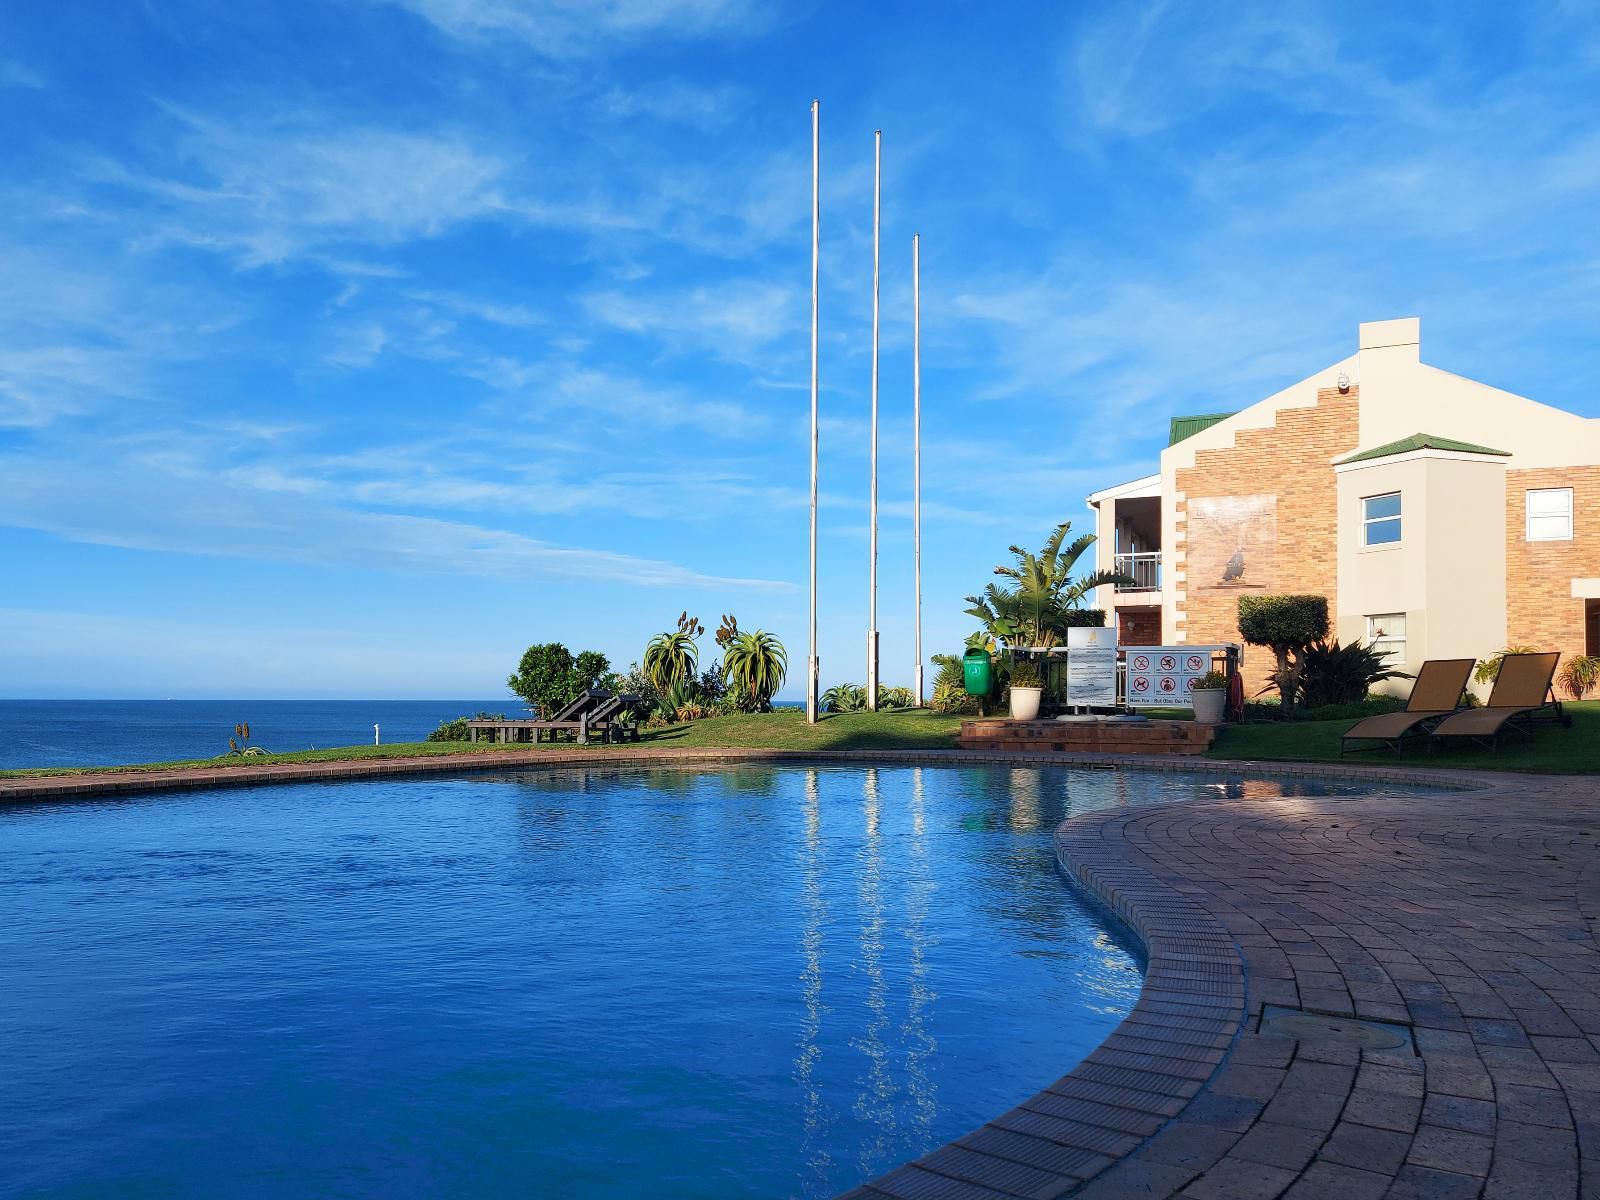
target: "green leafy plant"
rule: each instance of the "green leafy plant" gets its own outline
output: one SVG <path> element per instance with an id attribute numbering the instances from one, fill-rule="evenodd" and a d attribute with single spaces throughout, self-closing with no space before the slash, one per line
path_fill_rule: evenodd
<path id="1" fill-rule="evenodd" d="M 1303 670 L 1298 683 L 1297 705 L 1306 709 L 1318 709 L 1331 705 L 1353 704 L 1363 699 L 1374 684 L 1392 679 L 1413 678 L 1410 674 L 1387 665 L 1391 654 L 1359 641 L 1342 645 L 1336 638 L 1331 641 L 1318 640 L 1306 646 L 1303 655 Z"/>
<path id="2" fill-rule="evenodd" d="M 710 714 L 710 708 L 700 701 L 695 681 L 686 678 L 675 681 L 662 691 L 654 713 L 666 722 L 698 720 Z"/>
<path id="3" fill-rule="evenodd" d="M 470 740 L 470 731 L 467 724 L 471 720 L 506 720 L 504 713 L 493 714 L 480 711 L 472 717 L 463 716 L 442 722 L 437 728 L 426 736 L 425 740 L 429 742 L 465 742 Z"/>
<path id="4" fill-rule="evenodd" d="M 880 684 L 878 691 L 878 706 L 879 710 L 890 709 L 907 709 L 913 707 L 915 703 L 915 698 L 910 688 L 902 687 L 887 687 Z"/>
<path id="5" fill-rule="evenodd" d="M 1194 687 L 1194 691 L 1224 690 L 1228 685 L 1227 675 L 1219 671 L 1213 670 L 1196 680 Z"/>
<path id="6" fill-rule="evenodd" d="M 1574 656 L 1563 663 L 1556 676 L 1556 683 L 1574 700 L 1581 700 L 1585 694 L 1600 684 L 1600 656 Z"/>
<path id="7" fill-rule="evenodd" d="M 1021 660 L 1014 663 L 1010 670 L 1009 681 L 1009 686 L 1013 688 L 1033 688 L 1041 686 L 1039 674 L 1037 668 L 1033 662 L 1026 660 Z"/>
<path id="8" fill-rule="evenodd" d="M 1088 622 L 1067 615 L 1081 610 L 1084 599 L 1096 588 L 1110 584 L 1135 585 L 1133 578 L 1116 571 L 1095 571 L 1075 580 L 1071 573 L 1077 561 L 1097 540 L 1095 534 L 1085 534 L 1064 545 L 1070 521 L 1055 526 L 1038 555 L 1014 544 L 1008 548 L 1016 560 L 1013 565 L 998 565 L 993 573 L 1011 581 L 1010 587 L 989 583 L 982 594 L 965 597 L 970 607 L 963 611 L 983 622 L 985 634 L 1010 647 L 1051 647 L 1059 644 L 1069 627 Z"/>
<path id="9" fill-rule="evenodd" d="M 270 754 L 270 750 L 250 744 L 251 731 L 248 722 L 235 724 L 234 735 L 228 740 L 229 750 L 218 757 L 242 756 L 260 756 Z"/>
<path id="10" fill-rule="evenodd" d="M 698 663 L 698 648 L 695 640 L 705 631 L 698 620 L 685 612 L 680 615 L 677 629 L 659 634 L 648 643 L 643 658 L 644 671 L 655 687 L 664 694 L 675 682 L 692 677 Z"/>
<path id="11" fill-rule="evenodd" d="M 787 656 L 785 648 L 775 635 L 759 629 L 748 633 L 735 632 L 726 647 L 724 661 L 731 697 L 743 712 L 770 712 L 772 697 L 785 681 L 787 672 Z"/>
<path id="12" fill-rule="evenodd" d="M 587 689 L 594 688 L 609 671 L 610 665 L 605 655 L 592 651 L 584 651 L 574 658 L 568 649 L 560 643 L 531 645 L 524 653 L 515 672 L 507 680 L 507 688 L 525 701 L 532 710 L 547 718 Z"/>
<path id="13" fill-rule="evenodd" d="M 1536 648 L 1527 646 L 1514 645 L 1509 646 L 1478 662 L 1475 667 L 1473 675 L 1475 681 L 1480 684 L 1491 684 L 1496 680 L 1504 657 L 1509 654 L 1536 653 Z"/>
<path id="14" fill-rule="evenodd" d="M 1248 644 L 1268 647 L 1275 655 L 1276 667 L 1270 681 L 1279 689 L 1281 714 L 1284 719 L 1293 719 L 1300 681 L 1305 669 L 1304 656 L 1308 645 L 1327 637 L 1329 626 L 1327 598 L 1319 595 L 1257 595 L 1240 597 L 1238 603 L 1238 626 L 1242 637 Z"/>
<path id="15" fill-rule="evenodd" d="M 867 708 L 865 688 L 849 683 L 842 683 L 828 689 L 823 693 L 822 702 L 824 710 L 830 713 L 845 713 L 863 711 Z"/>

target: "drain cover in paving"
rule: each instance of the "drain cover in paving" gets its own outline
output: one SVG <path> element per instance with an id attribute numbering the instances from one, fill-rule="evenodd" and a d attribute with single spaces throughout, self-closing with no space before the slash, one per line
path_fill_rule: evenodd
<path id="1" fill-rule="evenodd" d="M 1263 1007 L 1260 1031 L 1290 1037 L 1312 1044 L 1340 1043 L 1355 1046 L 1364 1050 L 1386 1050 L 1412 1046 L 1410 1029 L 1403 1025 L 1309 1012 L 1300 1009 L 1268 1004 Z"/>

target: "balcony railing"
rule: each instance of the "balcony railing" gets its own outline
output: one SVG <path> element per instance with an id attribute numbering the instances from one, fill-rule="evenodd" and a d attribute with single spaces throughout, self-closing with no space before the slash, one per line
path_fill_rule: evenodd
<path id="1" fill-rule="evenodd" d="M 1120 585 L 1117 592 L 1158 591 L 1161 587 L 1161 551 L 1148 552 L 1119 553 L 1114 556 L 1114 569 L 1136 580 L 1134 585 Z"/>

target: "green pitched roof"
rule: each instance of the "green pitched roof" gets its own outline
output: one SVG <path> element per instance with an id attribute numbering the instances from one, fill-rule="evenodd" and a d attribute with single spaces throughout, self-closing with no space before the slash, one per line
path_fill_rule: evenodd
<path id="1" fill-rule="evenodd" d="M 1174 445 L 1198 433 L 1235 414 L 1231 413 L 1222 413 L 1179 416 L 1171 419 L 1168 446 Z"/>
<path id="2" fill-rule="evenodd" d="M 1429 449 L 1474 454 L 1510 457 L 1510 452 L 1429 434 L 1417 433 L 1405 438 L 1370 449 L 1353 453 L 1336 461 L 1341 464 L 1372 460 L 1420 450 Z"/>

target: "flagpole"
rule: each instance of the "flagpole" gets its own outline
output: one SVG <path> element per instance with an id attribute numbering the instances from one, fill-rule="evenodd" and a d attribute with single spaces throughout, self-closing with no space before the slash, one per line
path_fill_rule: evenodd
<path id="1" fill-rule="evenodd" d="M 914 637 L 915 661 L 913 683 L 916 707 L 924 705 L 924 674 L 922 646 L 922 589 L 920 495 L 921 472 L 920 441 L 920 234 L 914 234 L 912 246 L 913 288 L 913 455 L 914 459 L 913 502 L 915 596 Z"/>
<path id="2" fill-rule="evenodd" d="M 811 288 L 812 294 L 810 339 L 811 359 L 810 392 L 810 522 L 809 533 L 810 555 L 809 643 L 806 713 L 808 723 L 815 723 L 818 717 L 819 663 L 817 648 L 817 524 L 818 502 L 818 369 L 820 198 L 819 171 L 820 167 L 819 102 L 815 99 L 811 107 L 813 143 L 812 244 Z"/>
<path id="3" fill-rule="evenodd" d="M 875 152 L 873 226 L 873 265 L 870 459 L 871 463 L 869 602 L 869 623 L 867 675 L 867 705 L 870 712 L 878 709 L 879 664 L 879 637 L 876 623 L 877 605 L 878 529 L 878 422 L 880 229 L 881 203 L 881 130 L 875 132 Z"/>

